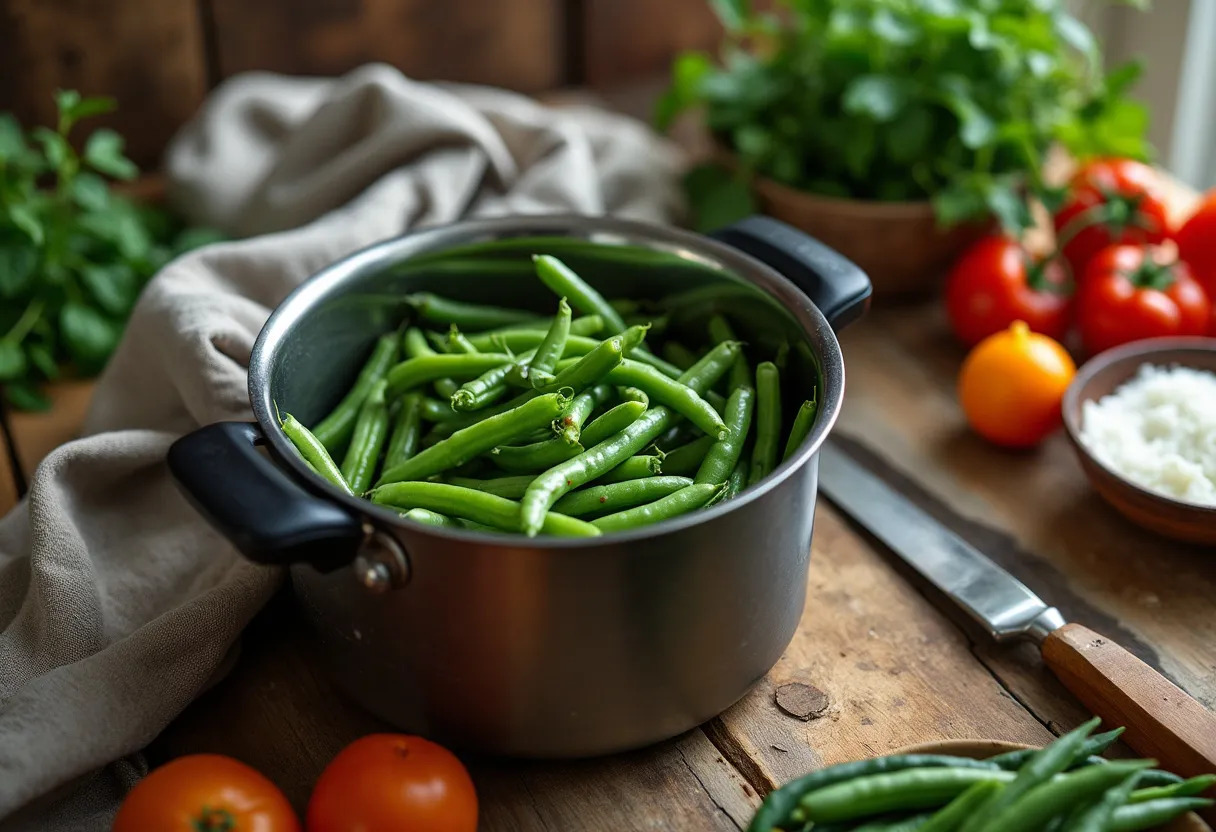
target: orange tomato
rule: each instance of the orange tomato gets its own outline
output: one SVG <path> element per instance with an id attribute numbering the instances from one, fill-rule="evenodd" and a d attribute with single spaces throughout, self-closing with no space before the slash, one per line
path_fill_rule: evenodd
<path id="1" fill-rule="evenodd" d="M 251 767 L 226 756 L 211 754 L 198 754 L 178 758 L 154 770 L 134 787 L 124 800 L 114 820 L 112 832 L 267 832 L 300 832 L 298 820 L 284 795 L 271 781 Z"/>
<path id="2" fill-rule="evenodd" d="M 1047 336 L 1031 332 L 1024 322 L 1016 321 L 1006 330 L 993 334 L 976 345 L 963 363 L 958 382 L 958 395 L 969 424 L 979 434 L 992 442 L 1009 447 L 1028 447 L 1037 444 L 1061 423 L 1061 400 L 1075 373 L 1074 361 L 1059 343 Z"/>
<path id="3" fill-rule="evenodd" d="M 340 752 L 321 774 L 314 788 L 306 814 L 306 827 L 309 832 L 476 832 L 479 805 L 470 775 L 457 757 L 441 746 L 419 737 L 396 734 L 373 734 L 356 740 Z"/>

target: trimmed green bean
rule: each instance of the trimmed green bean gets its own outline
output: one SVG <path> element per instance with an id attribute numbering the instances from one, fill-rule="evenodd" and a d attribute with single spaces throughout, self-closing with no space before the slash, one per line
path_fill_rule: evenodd
<path id="1" fill-rule="evenodd" d="M 586 314 L 600 315 L 604 322 L 604 330 L 609 334 L 616 334 L 624 331 L 626 327 L 622 316 L 602 295 L 579 277 L 572 269 L 559 259 L 550 255 L 534 255 L 533 260 L 537 275 L 542 282 L 559 297 L 566 297 L 571 305 Z"/>
<path id="2" fill-rule="evenodd" d="M 698 392 L 688 385 L 668 377 L 648 365 L 626 358 L 603 377 L 605 382 L 616 385 L 636 387 L 646 392 L 651 401 L 664 406 L 686 418 L 704 433 L 716 437 L 725 432 L 725 427 L 719 414 Z"/>
<path id="3" fill-rule="evenodd" d="M 417 313 L 420 318 L 433 323 L 445 325 L 456 324 L 460 329 L 470 332 L 478 332 L 489 329 L 536 322 L 538 316 L 530 312 L 496 306 L 481 305 L 452 300 L 426 292 L 406 295 L 405 300 Z"/>
<path id="4" fill-rule="evenodd" d="M 1104 832 L 1108 829 L 1115 810 L 1126 803 L 1130 794 L 1134 788 L 1140 772 L 1136 771 L 1114 786 L 1108 789 L 1097 801 L 1063 826 L 1064 832 Z"/>
<path id="5" fill-rule="evenodd" d="M 454 528 L 463 528 L 462 524 L 456 520 L 445 515 L 436 512 L 421 508 L 414 508 L 401 513 L 402 517 L 425 525 Z"/>
<path id="6" fill-rule="evenodd" d="M 487 458 L 496 466 L 507 472 L 540 472 L 581 453 L 584 449 L 581 445 L 569 443 L 559 436 L 544 441 L 518 446 L 505 445 L 494 448 L 487 454 Z"/>
<path id="7" fill-rule="evenodd" d="M 1158 827 L 1187 812 L 1205 809 L 1213 805 L 1213 800 L 1198 798 L 1174 798 L 1176 799 L 1156 800 L 1120 807 L 1113 814 L 1108 832 L 1136 832 Z"/>
<path id="8" fill-rule="evenodd" d="M 1138 803 L 1158 799 L 1193 796 L 1202 793 L 1216 783 L 1216 773 L 1198 776 L 1167 785 L 1139 788 L 1132 792 L 1129 797 L 1129 802 Z M 1142 785 L 1144 781 L 1144 775 L 1151 773 L 1147 771 L 1141 773 L 1136 785 Z"/>
<path id="9" fill-rule="evenodd" d="M 663 473 L 663 458 L 655 455 L 636 455 L 627 459 L 594 480 L 597 485 L 621 482 L 651 477 Z"/>
<path id="10" fill-rule="evenodd" d="M 367 361 L 362 368 L 353 387 L 330 413 L 312 428 L 312 433 L 332 454 L 341 448 L 351 439 L 362 404 L 375 385 L 386 377 L 396 359 L 399 336 L 394 332 L 379 337 Z"/>
<path id="11" fill-rule="evenodd" d="M 1003 788 L 1003 784 L 995 781 L 983 781 L 973 785 L 933 815 L 919 828 L 921 832 L 955 832 L 962 823 Z"/>
<path id="12" fill-rule="evenodd" d="M 1114 761 L 1107 764 L 1087 767 L 1039 782 L 1011 801 L 1003 801 L 1004 792 L 980 810 L 983 814 L 976 815 L 978 829 L 988 832 L 1038 832 L 1054 817 L 1075 806 L 1087 803 L 1136 772 L 1152 765 L 1152 761 L 1142 760 Z M 1023 778 L 1019 772 L 1019 778 L 1007 787 L 1006 792 L 1013 790 Z M 1062 741 L 1057 739 L 1045 752 Z M 1025 765 L 1033 766 L 1037 757 Z"/>
<path id="13" fill-rule="evenodd" d="M 592 443 L 582 441 L 582 429 L 584 424 L 595 410 L 610 397 L 612 389 L 609 385 L 597 385 L 577 395 L 554 427 L 559 430 L 562 439 L 567 443 L 572 445 L 581 444 L 589 448 Z"/>
<path id="14" fill-rule="evenodd" d="M 447 345 L 449 353 L 458 354 L 472 354 L 480 352 L 475 346 L 471 344 L 466 336 L 462 334 L 458 327 L 453 323 L 449 329 L 447 337 Z"/>
<path id="15" fill-rule="evenodd" d="M 539 317 L 535 322 L 498 329 L 470 335 L 468 340 L 481 351 L 490 351 L 506 349 L 518 350 L 539 345 L 551 322 Z M 581 337 L 594 336 L 603 330 L 603 319 L 596 315 L 586 315 L 572 319 L 568 335 Z M 519 345 L 512 342 L 520 337 L 520 333 L 525 333 L 523 343 Z"/>
<path id="16" fill-rule="evenodd" d="M 443 479 L 450 484 L 485 492 L 501 497 L 511 499 L 519 499 L 534 479 L 533 475 L 525 475 L 484 479 L 451 476 Z"/>
<path id="17" fill-rule="evenodd" d="M 515 365 L 509 362 L 505 362 L 488 370 L 477 377 L 462 384 L 452 395 L 450 399 L 452 409 L 461 412 L 471 412 L 483 409 L 502 398 L 508 390 L 507 377 Z M 521 357 L 525 360 L 531 356 L 530 352 Z"/>
<path id="18" fill-rule="evenodd" d="M 667 341 L 662 348 L 662 356 L 673 365 L 679 368 L 682 372 L 692 367 L 697 362 L 697 357 L 694 352 L 679 342 Z"/>
<path id="19" fill-rule="evenodd" d="M 373 388 L 361 407 L 352 437 L 340 469 L 344 479 L 355 494 L 362 494 L 371 484 L 388 432 L 388 411 L 384 395 L 385 383 L 382 379 Z"/>
<path id="20" fill-rule="evenodd" d="M 933 808 L 946 804 L 978 782 L 1013 780 L 1013 774 L 996 768 L 951 767 L 915 769 L 865 776 L 812 791 L 801 798 L 799 805 L 806 819 L 816 823 L 847 820 L 890 812 Z"/>
<path id="21" fill-rule="evenodd" d="M 420 508 L 472 521 L 499 530 L 517 532 L 520 525 L 520 503 L 491 494 L 445 483 L 413 481 L 392 483 L 378 487 L 370 493 L 374 503 L 405 509 Z M 556 536 L 592 536 L 600 534 L 598 528 L 584 521 L 554 512 L 545 512 L 538 526 L 538 531 Z"/>
<path id="22" fill-rule="evenodd" d="M 378 481 L 378 485 L 401 481 L 422 479 L 462 464 L 495 447 L 508 443 L 518 436 L 549 423 L 559 415 L 569 402 L 569 398 L 559 394 L 549 394 L 536 397 L 519 406 L 465 428 L 384 472 Z"/>
<path id="23" fill-rule="evenodd" d="M 318 474 L 348 494 L 354 493 L 343 477 L 341 472 L 325 447 L 304 425 L 289 413 L 283 415 L 280 420 L 280 426 L 306 463 Z"/>
<path id="24" fill-rule="evenodd" d="M 746 359 L 741 351 L 732 364 L 730 368 L 728 383 L 731 390 L 743 387 L 750 387 L 754 385 L 751 372 Z M 721 313 L 716 313 L 708 319 L 707 328 L 711 343 L 720 343 L 737 340 L 733 330 L 726 318 Z"/>
<path id="25" fill-rule="evenodd" d="M 716 345 L 703 356 L 688 370 L 679 376 L 678 380 L 700 394 L 704 396 L 722 376 L 726 374 L 738 356 L 742 354 L 742 343 L 735 341 L 728 341 Z"/>
<path id="26" fill-rule="evenodd" d="M 535 389 L 548 393 L 570 388 L 576 393 L 598 383 L 623 362 L 625 350 L 625 337 L 617 335 L 609 338 L 601 342 L 592 350 L 580 358 L 569 360 L 558 365 L 559 369 L 555 375 Z"/>
<path id="27" fill-rule="evenodd" d="M 617 388 L 618 393 L 623 401 L 634 401 L 642 403 L 648 407 L 650 403 L 649 397 L 645 392 L 634 387 L 626 386 Z"/>
<path id="28" fill-rule="evenodd" d="M 443 422 L 455 419 L 458 415 L 452 408 L 450 402 L 427 397 L 420 397 L 420 410 L 422 418 L 429 422 Z M 405 395 L 419 395 L 414 393 Z"/>
<path id="29" fill-rule="evenodd" d="M 423 330 L 416 327 L 411 327 L 406 330 L 402 339 L 402 352 L 406 358 L 414 358 L 427 355 L 432 355 L 436 352 L 429 344 Z"/>
<path id="30" fill-rule="evenodd" d="M 741 386 L 733 389 L 729 398 L 723 415 L 728 431 L 726 438 L 713 442 L 696 472 L 695 481 L 699 483 L 723 484 L 730 478 L 741 457 L 751 424 L 755 400 L 755 395 L 751 387 Z"/>
<path id="31" fill-rule="evenodd" d="M 1118 727 L 1110 731 L 1092 735 L 1086 738 L 1078 754 L 1078 760 L 1086 761 L 1091 756 L 1101 754 L 1117 741 L 1124 731 L 1124 727 Z M 1039 753 L 1041 749 L 1027 748 L 1004 753 L 992 757 L 987 761 L 1007 770 L 1017 770 L 1034 755 Z M 1097 763 L 1107 762 L 1100 758 L 1093 761 Z M 1181 781 L 1178 777 L 1174 782 Z M 1140 782 L 1144 782 L 1143 775 Z"/>
<path id="32" fill-rule="evenodd" d="M 693 484 L 650 503 L 595 519 L 590 522 L 603 532 L 619 531 L 646 525 L 695 511 L 703 506 L 720 486 L 712 484 Z"/>
<path id="33" fill-rule="evenodd" d="M 770 473 L 775 467 L 781 424 L 781 404 L 779 371 L 774 363 L 763 362 L 756 367 L 756 405 L 755 410 L 756 436 L 751 458 L 751 466 L 748 479 L 748 485 L 754 485 Z"/>
<path id="34" fill-rule="evenodd" d="M 417 393 L 410 393 L 400 399 L 383 464 L 385 470 L 411 457 L 418 452 L 420 445 L 423 414 L 423 397 Z"/>
<path id="35" fill-rule="evenodd" d="M 724 499 L 730 499 L 736 496 L 746 488 L 747 473 L 750 467 L 750 462 L 746 456 L 742 456 L 727 481 L 727 486 L 724 493 Z"/>
<path id="36" fill-rule="evenodd" d="M 582 429 L 579 441 L 586 447 L 594 446 L 625 429 L 644 413 L 648 406 L 645 402 L 629 400 L 622 403 L 608 410 L 592 421 Z"/>
<path id="37" fill-rule="evenodd" d="M 789 459 L 803 442 L 813 426 L 817 412 L 817 399 L 815 398 L 803 402 L 798 411 L 788 437 L 782 458 L 783 461 Z"/>
<path id="38" fill-rule="evenodd" d="M 479 353 L 475 354 L 437 354 L 408 359 L 393 366 L 387 373 L 387 396 L 392 399 L 417 386 L 446 377 L 472 379 L 489 370 L 510 362 L 511 357 L 501 353 Z"/>
<path id="39" fill-rule="evenodd" d="M 614 513 L 658 500 L 693 484 L 692 480 L 685 477 L 663 476 L 649 476 L 641 478 L 587 487 L 567 494 L 555 503 L 552 510 L 571 516 L 581 517 Z"/>
<path id="40" fill-rule="evenodd" d="M 447 406 L 450 408 L 450 398 L 460 386 L 454 379 L 446 378 L 436 379 L 433 384 L 436 394 L 442 399 L 448 402 Z"/>
<path id="41" fill-rule="evenodd" d="M 517 362 L 512 369 L 512 373 L 516 374 L 534 388 L 539 388 L 552 377 L 554 369 L 564 350 L 569 333 L 572 317 L 571 308 L 563 296 L 559 301 L 558 310 L 547 333 L 530 358 Z"/>
<path id="42" fill-rule="evenodd" d="M 663 470 L 669 474 L 683 476 L 691 476 L 696 474 L 710 449 L 718 440 L 711 436 L 702 436 L 693 441 L 667 452 L 663 457 Z"/>

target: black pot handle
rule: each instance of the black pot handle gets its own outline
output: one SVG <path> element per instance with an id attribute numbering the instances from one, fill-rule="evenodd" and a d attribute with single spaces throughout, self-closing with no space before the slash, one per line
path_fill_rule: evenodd
<path id="1" fill-rule="evenodd" d="M 764 262 L 792 281 L 807 294 L 833 327 L 838 330 L 861 317 L 868 306 L 871 293 L 871 283 L 865 272 L 853 262 L 818 240 L 784 223 L 769 217 L 756 215 L 713 232 L 710 236 Z"/>
<path id="2" fill-rule="evenodd" d="M 256 447 L 265 441 L 259 426 L 250 422 L 218 422 L 192 432 L 173 443 L 166 458 L 171 472 L 195 508 L 252 562 L 280 565 L 307 562 L 322 571 L 330 571 L 351 562 L 365 534 L 360 517 L 334 502 L 311 494 Z"/>

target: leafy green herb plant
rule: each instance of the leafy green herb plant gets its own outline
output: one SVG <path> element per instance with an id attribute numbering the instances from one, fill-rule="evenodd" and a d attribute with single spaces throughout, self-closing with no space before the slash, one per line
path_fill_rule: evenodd
<path id="1" fill-rule="evenodd" d="M 718 60 L 703 52 L 682 53 L 674 65 L 671 86 L 654 113 L 660 129 L 687 108 L 701 107 L 712 135 L 736 155 L 745 177 L 754 173 L 817 194 L 866 200 L 907 201 L 931 199 L 943 227 L 992 215 L 1013 231 L 1029 224 L 1026 194 L 1051 197 L 1040 171 L 1049 148 L 1058 143 L 1078 157 L 1108 154 L 1144 158 L 1148 111 L 1124 95 L 1140 71 L 1133 63 L 1103 74 L 1099 45 L 1088 28 L 1068 11 L 1064 0 L 777 0 L 775 12 L 757 12 L 748 0 L 709 0 L 727 31 Z M 700 172 L 689 188 L 716 218 L 748 209 L 740 189 Z"/>
<path id="2" fill-rule="evenodd" d="M 45 409 L 49 403 L 40 390 L 42 382 L 59 377 L 64 364 L 76 375 L 93 375 L 101 370 L 118 342 L 123 326 L 143 285 L 164 263 L 183 250 L 220 238 L 208 229 L 185 230 L 163 209 L 127 199 L 112 190 L 110 180 L 131 180 L 139 173 L 134 163 L 123 154 L 123 138 L 111 129 L 94 129 L 78 153 L 68 138 L 79 121 L 114 109 L 112 98 L 82 98 L 75 90 L 56 93 L 58 119 L 54 129 L 38 126 L 26 133 L 11 114 L 0 114 L 0 380 L 7 402 L 20 409 Z"/>

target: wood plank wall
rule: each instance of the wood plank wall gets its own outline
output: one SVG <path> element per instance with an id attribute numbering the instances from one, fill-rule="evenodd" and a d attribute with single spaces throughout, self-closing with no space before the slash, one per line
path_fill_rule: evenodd
<path id="1" fill-rule="evenodd" d="M 57 88 L 76 88 L 87 94 L 114 94 L 121 108 L 107 122 L 127 136 L 129 152 L 144 167 L 154 167 L 169 136 L 191 115 L 211 87 L 234 73 L 257 69 L 297 74 L 336 75 L 369 61 L 385 61 L 416 78 L 468 81 L 532 92 L 573 85 L 608 87 L 662 74 L 679 49 L 712 45 L 720 33 L 704 0 L 368 0 L 0 0 L 0 111 L 12 111 L 26 124 L 49 123 L 53 115 L 52 93 Z"/>

